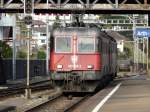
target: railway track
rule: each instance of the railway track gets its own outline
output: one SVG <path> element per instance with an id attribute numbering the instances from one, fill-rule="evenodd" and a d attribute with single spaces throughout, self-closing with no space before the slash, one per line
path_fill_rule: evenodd
<path id="1" fill-rule="evenodd" d="M 54 98 L 50 99 L 46 102 L 42 104 L 27 111 L 25 112 L 69 112 L 77 106 L 83 101 L 84 101 L 84 100 L 89 98 L 89 95 L 81 97 L 72 97 L 71 99 L 67 97 L 62 94 Z"/>
<path id="2" fill-rule="evenodd" d="M 6 98 L 18 95 L 22 94 L 26 91 L 24 91 L 26 87 L 27 86 L 23 84 L 23 85 L 18 86 L 6 89 L 2 90 L 0 90 L 0 98 L 1 100 Z M 30 86 L 32 91 L 34 92 L 46 89 L 48 89 L 52 88 L 50 81 L 40 81 L 42 82 L 37 82 L 30 85 L 32 86 Z"/>
<path id="3" fill-rule="evenodd" d="M 64 109 L 64 112 L 70 112 L 71 111 L 81 103 L 90 97 L 89 95 L 85 96 L 84 97 L 80 99 L 76 102 L 68 107 L 69 108 Z"/>

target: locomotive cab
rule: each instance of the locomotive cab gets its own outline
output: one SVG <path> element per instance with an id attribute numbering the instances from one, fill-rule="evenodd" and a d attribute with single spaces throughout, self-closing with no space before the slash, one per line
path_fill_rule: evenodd
<path id="1" fill-rule="evenodd" d="M 52 43 L 53 47 L 51 47 L 50 60 L 51 58 L 50 65 L 51 77 L 54 82 L 64 86 L 62 88 L 68 91 L 94 91 L 96 87 L 100 82 L 100 81 L 104 75 L 103 64 L 102 62 L 104 55 L 102 55 L 102 46 L 103 40 L 100 36 L 100 30 L 97 28 L 77 27 L 70 27 L 66 28 L 58 28 L 53 31 L 52 36 Z"/>

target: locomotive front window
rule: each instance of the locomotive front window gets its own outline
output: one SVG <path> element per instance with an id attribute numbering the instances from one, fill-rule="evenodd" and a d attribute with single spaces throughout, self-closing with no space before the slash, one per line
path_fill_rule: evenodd
<path id="1" fill-rule="evenodd" d="M 55 52 L 60 53 L 70 53 L 71 51 L 71 38 L 67 37 L 59 37 L 55 38 Z"/>
<path id="2" fill-rule="evenodd" d="M 93 38 L 88 38 L 84 37 L 86 38 L 78 38 L 78 52 L 83 53 L 91 53 L 95 52 L 95 39 Z"/>

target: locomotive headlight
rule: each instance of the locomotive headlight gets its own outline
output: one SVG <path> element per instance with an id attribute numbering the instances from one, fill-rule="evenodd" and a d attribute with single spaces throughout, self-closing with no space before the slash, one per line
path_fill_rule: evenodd
<path id="1" fill-rule="evenodd" d="M 63 65 L 57 65 L 58 70 L 59 69 L 62 69 L 63 67 Z"/>
<path id="2" fill-rule="evenodd" d="M 87 65 L 88 70 L 89 69 L 93 69 L 94 66 L 92 65 Z"/>

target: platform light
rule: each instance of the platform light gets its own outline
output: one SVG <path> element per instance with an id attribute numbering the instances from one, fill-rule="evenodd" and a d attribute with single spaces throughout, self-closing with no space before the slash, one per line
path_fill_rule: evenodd
<path id="1" fill-rule="evenodd" d="M 63 67 L 63 65 L 57 65 L 58 70 L 59 69 L 62 69 Z"/>
<path id="2" fill-rule="evenodd" d="M 87 65 L 88 70 L 89 69 L 93 69 L 95 67 L 92 65 Z"/>

